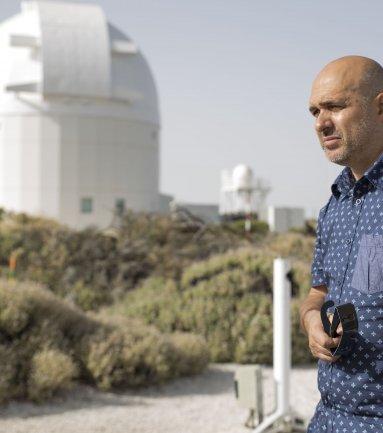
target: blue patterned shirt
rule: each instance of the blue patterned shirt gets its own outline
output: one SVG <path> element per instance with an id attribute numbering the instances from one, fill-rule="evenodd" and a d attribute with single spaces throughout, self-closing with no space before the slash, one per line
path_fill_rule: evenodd
<path id="1" fill-rule="evenodd" d="M 359 330 L 356 344 L 351 354 L 343 356 L 334 363 L 318 361 L 318 386 L 321 394 L 321 398 L 307 433 L 350 433 L 383 432 L 383 153 L 357 182 L 348 167 L 344 168 L 331 187 L 332 194 L 328 202 L 320 211 L 318 220 L 317 235 L 312 266 L 312 286 L 326 285 L 329 290 L 325 300 L 333 300 L 336 305 L 350 302 L 354 304 L 358 314 Z"/>

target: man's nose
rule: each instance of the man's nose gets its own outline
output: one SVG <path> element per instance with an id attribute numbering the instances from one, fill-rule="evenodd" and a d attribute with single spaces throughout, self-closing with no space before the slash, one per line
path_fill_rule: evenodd
<path id="1" fill-rule="evenodd" d="M 327 131 L 331 131 L 333 128 L 333 123 L 329 114 L 324 111 L 320 113 L 319 114 L 316 120 L 315 127 L 318 133 L 323 133 Z"/>

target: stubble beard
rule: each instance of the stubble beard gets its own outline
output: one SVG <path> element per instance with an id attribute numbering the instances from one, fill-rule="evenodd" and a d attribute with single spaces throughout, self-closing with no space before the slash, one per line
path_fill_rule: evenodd
<path id="1" fill-rule="evenodd" d="M 327 150 L 322 143 L 322 147 L 329 161 L 342 166 L 346 166 L 350 165 L 351 161 L 360 155 L 363 155 L 367 148 L 372 137 L 374 125 L 368 121 L 367 116 L 361 120 L 356 130 L 353 130 L 352 137 L 348 138 L 341 134 L 341 143 L 338 149 L 332 150 Z"/>
<path id="2" fill-rule="evenodd" d="M 337 149 L 333 150 L 328 150 L 323 146 L 322 146 L 326 156 L 330 162 L 343 166 L 348 165 L 349 161 L 363 148 L 363 144 L 359 141 L 349 140 L 344 140 L 342 137 L 341 141 L 341 145 Z"/>

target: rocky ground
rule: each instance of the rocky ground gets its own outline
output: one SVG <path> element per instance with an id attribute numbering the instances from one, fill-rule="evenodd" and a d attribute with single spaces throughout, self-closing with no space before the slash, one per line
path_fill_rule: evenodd
<path id="1" fill-rule="evenodd" d="M 250 431 L 243 426 L 247 416 L 247 410 L 239 407 L 234 397 L 233 376 L 237 365 L 213 365 L 203 374 L 197 377 L 180 379 L 164 386 L 148 388 L 140 391 L 119 393 L 104 393 L 89 387 L 78 387 L 62 397 L 43 405 L 15 402 L 0 408 L 0 433 L 217 433 L 244 433 Z M 295 368 L 292 373 L 291 382 L 291 398 L 293 409 L 306 419 L 310 419 L 319 397 L 316 387 L 316 368 Z M 272 369 L 266 368 L 264 372 L 264 383 L 266 412 L 272 410 L 273 400 Z"/>

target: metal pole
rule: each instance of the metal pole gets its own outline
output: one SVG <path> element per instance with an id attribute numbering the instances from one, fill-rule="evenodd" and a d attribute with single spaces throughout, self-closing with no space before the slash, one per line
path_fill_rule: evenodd
<path id="1" fill-rule="evenodd" d="M 291 353 L 291 326 L 290 313 L 291 285 L 289 277 L 289 273 L 291 266 L 289 261 L 281 258 L 274 259 L 273 274 L 273 366 L 274 378 L 276 386 L 276 411 L 265 419 L 255 428 L 254 433 L 266 433 L 306 432 L 306 427 L 301 419 L 291 410 L 289 397 L 290 393 Z"/>
<path id="2" fill-rule="evenodd" d="M 274 259 L 273 285 L 274 289 L 273 304 L 273 365 L 274 375 L 277 391 L 277 410 L 281 413 L 290 413 L 289 399 L 290 385 L 289 381 L 291 368 L 291 336 L 290 313 L 291 285 L 286 277 L 291 267 L 288 261 L 280 258 Z"/>

